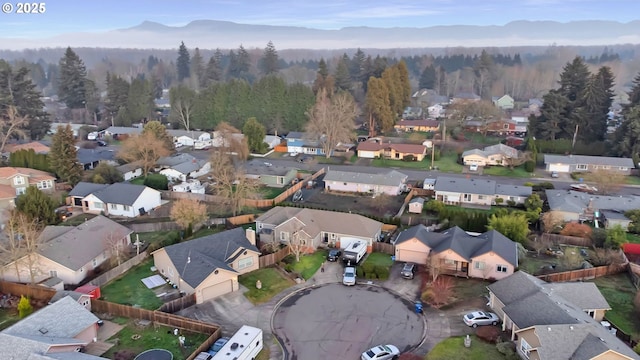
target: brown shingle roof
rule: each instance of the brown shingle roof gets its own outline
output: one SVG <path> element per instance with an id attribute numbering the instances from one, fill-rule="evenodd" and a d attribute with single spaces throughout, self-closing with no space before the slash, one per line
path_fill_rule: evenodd
<path id="1" fill-rule="evenodd" d="M 406 127 L 419 126 L 423 126 L 437 128 L 439 127 L 439 121 L 435 120 L 403 120 L 398 122 L 395 126 L 398 127 Z"/>
<path id="2" fill-rule="evenodd" d="M 422 145 L 410 144 L 400 144 L 380 143 L 372 141 L 360 142 L 356 150 L 361 151 L 378 151 L 384 149 L 393 149 L 397 152 L 401 153 L 418 154 L 424 154 L 426 151 L 426 146 Z"/>
<path id="3" fill-rule="evenodd" d="M 33 149 L 35 153 L 40 153 L 45 154 L 51 151 L 49 147 L 39 142 L 32 142 L 21 144 L 9 144 L 6 146 L 6 150 L 11 153 L 21 150 L 26 150 Z"/>
<path id="4" fill-rule="evenodd" d="M 52 175 L 44 171 L 37 170 L 28 168 L 14 167 L 0 167 L 0 178 L 9 178 L 19 174 L 32 178 L 38 179 L 38 181 L 50 179 L 56 179 Z"/>

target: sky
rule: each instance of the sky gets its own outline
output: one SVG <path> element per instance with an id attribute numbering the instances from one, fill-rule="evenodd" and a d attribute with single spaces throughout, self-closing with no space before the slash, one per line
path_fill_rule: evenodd
<path id="1" fill-rule="evenodd" d="M 608 20 L 626 22 L 640 19 L 640 1 L 636 0 L 408 0 L 173 0 L 58 0 L 43 1 L 46 11 L 41 14 L 19 14 L 15 12 L 16 1 L 4 0 L 5 5 L 10 2 L 15 8 L 9 13 L 0 13 L 0 38 L 46 38 L 61 34 L 80 32 L 100 32 L 136 26 L 144 21 L 152 21 L 172 26 L 182 26 L 194 20 L 222 20 L 250 24 L 299 26 L 322 29 L 339 29 L 344 27 L 363 26 L 387 28 L 394 27 L 426 27 L 438 25 L 503 25 L 514 20 L 550 20 L 564 22 L 579 20 Z"/>

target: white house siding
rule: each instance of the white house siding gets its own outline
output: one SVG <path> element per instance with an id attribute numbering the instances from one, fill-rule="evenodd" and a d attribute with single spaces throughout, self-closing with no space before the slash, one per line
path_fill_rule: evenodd
<path id="1" fill-rule="evenodd" d="M 301 145 L 295 146 L 288 145 L 287 149 L 288 153 L 304 153 L 303 147 Z"/>
<path id="2" fill-rule="evenodd" d="M 397 186 L 390 186 L 369 184 L 349 183 L 340 182 L 334 181 L 325 181 L 325 190 L 348 192 L 367 193 L 372 192 L 378 194 L 382 193 L 393 196 L 400 194 L 400 184 Z"/>
<path id="3" fill-rule="evenodd" d="M 123 174 L 124 181 L 128 181 L 132 179 L 136 178 L 142 175 L 142 169 L 140 168 L 138 168 L 132 171 L 129 171 Z"/>
<path id="4" fill-rule="evenodd" d="M 376 157 L 378 154 L 378 152 L 370 151 L 358 150 L 358 157 L 363 158 L 376 158 Z"/>
<path id="5" fill-rule="evenodd" d="M 194 139 L 191 138 L 187 136 L 180 136 L 178 137 L 174 137 L 174 142 L 177 143 L 178 143 L 184 146 L 193 146 L 195 142 Z"/>
<path id="6" fill-rule="evenodd" d="M 133 217 L 137 216 L 137 212 L 133 206 L 124 205 L 120 204 L 106 204 L 107 210 L 105 214 L 116 216 Z"/>
<path id="7" fill-rule="evenodd" d="M 103 200 L 101 200 L 92 194 L 91 194 L 83 198 L 83 203 L 86 204 L 86 211 L 92 213 L 96 214 L 100 214 L 103 210 L 106 215 L 108 213 L 106 204 L 101 201 Z"/>
<path id="8" fill-rule="evenodd" d="M 194 178 L 195 178 L 206 175 L 211 170 L 211 166 L 210 162 L 206 162 L 202 167 L 200 170 L 194 171 L 189 174 L 189 177 Z"/>
<path id="9" fill-rule="evenodd" d="M 460 202 L 461 200 L 461 195 L 462 194 L 453 192 L 437 191 L 436 194 L 437 199 L 442 201 L 446 204 L 451 204 L 455 203 L 456 204 Z"/>
<path id="10" fill-rule="evenodd" d="M 134 203 L 132 207 L 136 216 L 139 215 L 138 209 L 143 208 L 148 212 L 153 209 L 161 205 L 161 193 L 158 191 L 147 187 L 140 195 Z"/>
<path id="11" fill-rule="evenodd" d="M 169 169 L 165 169 L 160 171 L 160 175 L 161 174 L 165 176 L 171 181 L 179 180 L 184 182 L 185 180 L 186 182 L 187 175 L 180 173 L 180 172 L 170 168 Z"/>

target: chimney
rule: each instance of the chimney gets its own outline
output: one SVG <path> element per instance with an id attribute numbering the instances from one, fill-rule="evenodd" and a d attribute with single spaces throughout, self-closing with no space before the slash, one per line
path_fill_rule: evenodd
<path id="1" fill-rule="evenodd" d="M 256 246 L 256 235 L 255 230 L 254 230 L 251 228 L 247 228 L 246 231 L 245 230 L 247 240 L 253 245 Z"/>

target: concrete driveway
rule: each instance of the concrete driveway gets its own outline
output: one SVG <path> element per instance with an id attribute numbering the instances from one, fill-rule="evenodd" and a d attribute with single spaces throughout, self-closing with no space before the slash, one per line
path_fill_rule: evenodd
<path id="1" fill-rule="evenodd" d="M 283 345 L 290 360 L 358 359 L 363 351 L 380 344 L 393 344 L 403 352 L 408 351 L 420 344 L 424 336 L 425 326 L 424 315 L 415 313 L 413 303 L 399 295 L 379 286 L 366 284 L 349 287 L 334 283 L 298 291 L 284 300 L 276 310 L 273 317 L 273 330 Z"/>

